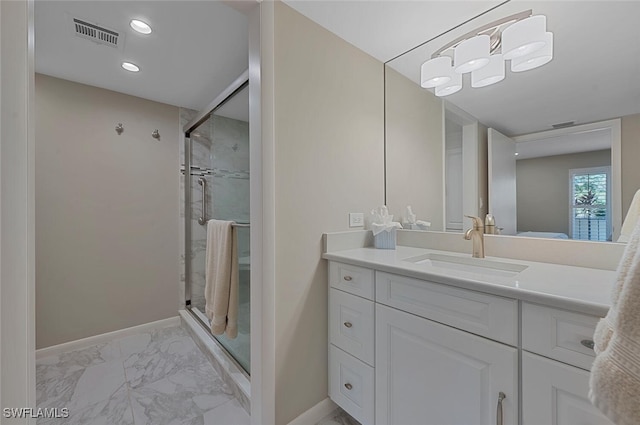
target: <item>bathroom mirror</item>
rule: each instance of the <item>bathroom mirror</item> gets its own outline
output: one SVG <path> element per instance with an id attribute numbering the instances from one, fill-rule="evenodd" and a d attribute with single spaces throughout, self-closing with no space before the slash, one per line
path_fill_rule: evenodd
<path id="1" fill-rule="evenodd" d="M 460 231 L 471 226 L 463 214 L 484 216 L 487 212 L 494 214 L 497 227 L 505 228 L 503 234 L 616 241 L 623 219 L 635 193 L 640 187 L 640 172 L 630 158 L 640 156 L 640 29 L 636 22 L 640 12 L 640 2 L 530 2 L 521 1 L 506 3 L 417 47 L 385 64 L 386 203 L 392 213 L 401 216 L 406 205 L 411 205 L 418 219 L 432 221 L 432 230 Z M 421 65 L 439 50 L 473 30 L 510 16 L 530 10 L 532 15 L 546 15 L 546 30 L 553 33 L 553 59 L 544 65 L 524 72 L 512 72 L 510 60 L 505 61 L 505 79 L 480 89 L 471 87 L 471 74 L 462 74 L 462 90 L 448 96 L 436 97 L 433 88 L 420 88 Z"/>

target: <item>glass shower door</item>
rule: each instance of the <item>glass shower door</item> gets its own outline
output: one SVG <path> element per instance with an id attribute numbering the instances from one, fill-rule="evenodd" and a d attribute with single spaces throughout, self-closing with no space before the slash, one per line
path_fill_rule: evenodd
<path id="1" fill-rule="evenodd" d="M 186 282 L 190 289 L 190 308 L 192 313 L 209 328 L 209 321 L 205 313 L 206 302 L 205 297 L 206 276 L 205 272 L 207 237 L 207 223 L 209 219 L 231 220 L 239 224 L 235 227 L 238 243 L 237 250 L 239 269 L 238 336 L 232 339 L 224 335 L 215 335 L 216 339 L 237 362 L 249 373 L 250 369 L 250 303 L 250 256 L 249 155 L 248 94 L 248 86 L 233 95 L 219 107 L 214 110 L 207 119 L 190 132 L 189 142 L 191 146 L 185 151 L 189 153 L 191 171 L 189 181 L 190 202 L 186 209 L 190 210 L 188 227 L 190 259 L 190 265 Z"/>

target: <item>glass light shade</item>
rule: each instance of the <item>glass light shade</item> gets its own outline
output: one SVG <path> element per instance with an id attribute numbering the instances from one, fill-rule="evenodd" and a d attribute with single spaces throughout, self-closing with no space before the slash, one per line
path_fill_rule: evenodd
<path id="1" fill-rule="evenodd" d="M 145 22 L 137 19 L 132 19 L 130 22 L 130 27 L 137 32 L 143 34 L 150 34 L 152 31 L 151 27 Z"/>
<path id="2" fill-rule="evenodd" d="M 141 69 L 138 66 L 132 63 L 128 62 L 123 62 L 121 66 L 124 69 L 131 72 L 137 72 Z"/>
<path id="3" fill-rule="evenodd" d="M 477 88 L 484 87 L 499 82 L 505 78 L 505 62 L 502 54 L 496 54 L 491 56 L 488 64 L 484 67 L 474 71 L 471 74 L 471 83 L 472 87 Z"/>
<path id="4" fill-rule="evenodd" d="M 454 68 L 455 72 L 460 74 L 470 72 L 483 67 L 489 62 L 490 50 L 490 37 L 487 35 L 480 35 L 469 39 L 465 40 L 456 46 L 454 50 Z"/>
<path id="5" fill-rule="evenodd" d="M 514 72 L 521 72 L 533 69 L 541 66 L 551 61 L 553 57 L 553 33 L 549 32 L 545 34 L 546 45 L 543 48 L 526 56 L 516 58 L 511 61 L 511 70 Z"/>
<path id="6" fill-rule="evenodd" d="M 516 58 L 530 54 L 544 47 L 545 43 L 546 25 L 546 17 L 543 15 L 536 15 L 519 21 L 511 25 L 504 30 L 501 35 L 502 52 L 505 60 L 512 60 Z"/>
<path id="7" fill-rule="evenodd" d="M 421 67 L 421 87 L 426 88 L 432 88 L 447 83 L 452 78 L 450 77 L 451 71 L 451 58 L 447 56 L 441 56 L 429 60 L 423 63 Z"/>
<path id="8" fill-rule="evenodd" d="M 435 90 L 435 95 L 439 97 L 447 96 L 457 92 L 462 89 L 462 75 L 455 72 L 451 72 L 450 76 L 450 80 L 446 83 L 436 87 Z"/>

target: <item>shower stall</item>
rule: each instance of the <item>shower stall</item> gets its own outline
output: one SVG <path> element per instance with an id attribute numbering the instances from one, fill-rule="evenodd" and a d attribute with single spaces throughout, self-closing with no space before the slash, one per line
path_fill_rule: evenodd
<path id="1" fill-rule="evenodd" d="M 205 271 L 207 231 L 207 220 L 214 219 L 234 221 L 238 243 L 239 283 L 238 336 L 233 339 L 220 335 L 211 335 L 245 372 L 250 373 L 250 214 L 249 196 L 250 192 L 249 155 L 249 116 L 248 73 L 245 72 L 204 110 L 196 114 L 184 128 L 184 186 L 185 248 L 184 258 L 185 286 L 185 307 L 204 327 L 210 330 L 209 321 L 205 314 Z"/>

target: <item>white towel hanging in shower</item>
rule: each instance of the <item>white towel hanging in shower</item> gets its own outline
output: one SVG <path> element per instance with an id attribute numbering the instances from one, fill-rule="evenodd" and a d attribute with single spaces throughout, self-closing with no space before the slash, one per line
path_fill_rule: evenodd
<path id="1" fill-rule="evenodd" d="M 206 306 L 205 310 L 207 316 L 211 321 L 211 330 L 214 335 L 220 335 L 224 333 L 230 338 L 235 338 L 237 334 L 237 319 L 239 298 L 237 245 L 237 236 L 232 221 L 209 220 L 207 227 L 206 264 L 206 281 L 205 292 Z"/>

